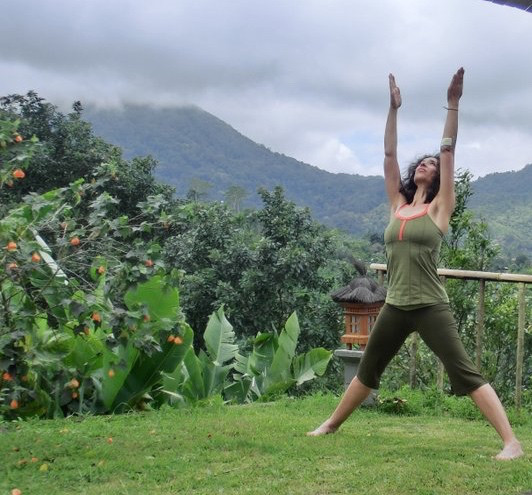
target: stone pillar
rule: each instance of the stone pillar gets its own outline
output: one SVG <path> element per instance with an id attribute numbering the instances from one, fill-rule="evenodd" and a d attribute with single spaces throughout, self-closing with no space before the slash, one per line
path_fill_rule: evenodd
<path id="1" fill-rule="evenodd" d="M 341 359 L 344 365 L 344 387 L 346 390 L 352 380 L 357 375 L 359 364 L 365 351 L 358 350 L 342 349 L 337 349 L 333 352 L 335 356 Z M 377 390 L 373 390 L 365 401 L 361 405 L 370 406 L 375 404 L 378 394 Z"/>

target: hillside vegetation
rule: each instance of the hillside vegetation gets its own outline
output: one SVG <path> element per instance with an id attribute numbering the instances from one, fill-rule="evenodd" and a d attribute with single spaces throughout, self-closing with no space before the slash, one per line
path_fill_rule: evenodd
<path id="1" fill-rule="evenodd" d="M 282 186 L 287 197 L 298 205 L 310 208 L 314 218 L 327 225 L 339 228 L 355 235 L 381 234 L 387 221 L 387 209 L 383 178 L 379 176 L 367 176 L 344 174 L 334 174 L 275 152 L 249 139 L 221 120 L 197 107 L 185 107 L 160 109 L 130 105 L 121 110 L 114 109 L 104 110 L 86 109 L 83 117 L 92 123 L 95 133 L 123 148 L 126 157 L 152 155 L 159 163 L 154 175 L 161 180 L 175 187 L 178 196 L 183 197 L 193 188 L 205 199 L 228 200 L 227 191 L 236 186 L 240 189 L 239 207 L 259 207 L 261 203 L 257 191 L 261 186 L 270 190 L 278 185 Z M 532 246 L 529 240 L 532 236 L 532 164 L 519 171 L 492 174 L 474 181 L 471 207 L 488 222 L 492 235 L 502 246 L 508 257 L 522 254 L 532 257 Z"/>

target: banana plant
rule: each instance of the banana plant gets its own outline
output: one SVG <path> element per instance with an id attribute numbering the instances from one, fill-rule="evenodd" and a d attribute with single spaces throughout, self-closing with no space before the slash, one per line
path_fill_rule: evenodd
<path id="1" fill-rule="evenodd" d="M 202 350 L 196 355 L 192 346 L 188 348 L 182 364 L 172 373 L 167 374 L 164 381 L 164 392 L 171 394 L 181 402 L 187 401 L 192 402 L 209 398 L 220 394 L 226 384 L 227 375 L 234 366 L 233 362 L 238 352 L 238 346 L 234 344 L 235 336 L 232 326 L 224 315 L 223 306 L 210 316 L 207 327 L 204 333 L 204 339 L 206 347 L 206 352 Z"/>
<path id="2" fill-rule="evenodd" d="M 163 373 L 172 373 L 183 360 L 192 343 L 193 331 L 184 321 L 180 308 L 178 290 L 170 286 L 165 277 L 157 275 L 126 293 L 125 302 L 131 312 L 143 308 L 145 320 L 149 321 L 151 334 L 158 329 L 161 343 L 157 346 L 157 350 L 149 354 L 139 349 L 134 339 L 127 339 L 127 342 L 111 350 L 106 348 L 104 352 L 101 381 L 101 391 L 103 402 L 107 410 L 116 412 L 135 406 L 163 380 Z M 172 338 L 176 332 L 180 334 Z"/>
<path id="3" fill-rule="evenodd" d="M 259 399 L 265 400 L 285 392 L 294 385 L 298 386 L 307 381 L 319 376 L 323 375 L 332 356 L 332 352 L 322 348 L 315 348 L 306 353 L 295 356 L 295 352 L 300 331 L 297 315 L 295 311 L 288 319 L 280 335 L 269 333 L 259 333 L 255 339 L 252 352 L 246 356 L 237 353 L 233 382 L 224 388 L 224 394 L 226 398 L 240 403 L 249 402 Z"/>

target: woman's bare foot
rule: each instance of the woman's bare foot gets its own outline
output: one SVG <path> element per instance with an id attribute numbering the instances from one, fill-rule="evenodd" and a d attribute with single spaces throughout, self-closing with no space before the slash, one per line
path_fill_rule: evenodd
<path id="1" fill-rule="evenodd" d="M 520 444 L 518 440 L 516 438 L 504 447 L 495 458 L 497 460 L 510 460 L 515 459 L 523 455 L 524 453 Z"/>
<path id="2" fill-rule="evenodd" d="M 306 433 L 307 436 L 318 436 L 335 433 L 336 432 L 338 428 L 331 425 L 329 420 L 326 420 L 325 422 L 316 429 L 312 431 Z"/>

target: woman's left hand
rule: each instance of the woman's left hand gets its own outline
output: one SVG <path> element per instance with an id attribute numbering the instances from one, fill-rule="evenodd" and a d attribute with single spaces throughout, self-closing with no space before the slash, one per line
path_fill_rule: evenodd
<path id="1" fill-rule="evenodd" d="M 462 66 L 453 76 L 447 92 L 447 100 L 449 106 L 457 105 L 462 95 L 463 89 L 463 82 L 464 70 Z"/>

